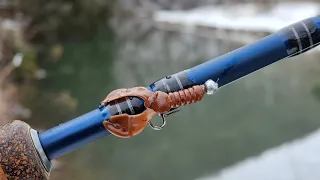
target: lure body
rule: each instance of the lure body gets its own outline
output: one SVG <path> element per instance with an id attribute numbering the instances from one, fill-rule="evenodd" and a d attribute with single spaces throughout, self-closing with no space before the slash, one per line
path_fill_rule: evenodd
<path id="1" fill-rule="evenodd" d="M 108 121 L 104 119 L 103 124 L 106 129 L 113 134 L 119 137 L 128 138 L 138 134 L 141 132 L 156 113 L 152 109 L 147 109 L 139 114 L 134 115 L 122 114 L 111 116 Z M 118 89 L 111 92 L 101 103 L 106 105 L 110 103 L 116 102 L 122 98 L 133 97 L 138 97 L 146 102 L 150 96 L 154 93 L 143 87 L 135 87 L 128 89 Z"/>
<path id="2" fill-rule="evenodd" d="M 132 115 L 126 114 L 120 114 L 112 116 L 107 120 L 103 122 L 104 127 L 113 134 L 119 137 L 128 138 L 136 135 L 142 132 L 145 127 L 153 117 L 157 114 L 163 114 L 169 111 L 170 109 L 175 108 L 200 101 L 206 93 L 206 89 L 204 85 L 198 85 L 187 89 L 175 92 L 167 93 L 160 91 L 153 92 L 143 87 L 137 87 L 126 89 L 118 89 L 111 92 L 102 102 L 102 104 L 106 105 L 110 103 L 117 103 L 117 101 L 123 98 L 134 97 L 138 97 L 144 100 L 144 104 L 146 108 L 146 110 L 139 114 Z"/>

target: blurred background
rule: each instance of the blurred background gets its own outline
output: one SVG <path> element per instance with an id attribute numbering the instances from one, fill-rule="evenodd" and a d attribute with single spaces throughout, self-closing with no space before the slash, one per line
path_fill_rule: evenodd
<path id="1" fill-rule="evenodd" d="M 102 99 L 112 90 L 125 87 L 146 86 L 165 75 L 174 73 L 201 63 L 257 40 L 287 25 L 306 18 L 320 14 L 320 1 L 251 0 L 70 0 L 0 0 L 0 116 L 2 122 L 17 119 L 24 120 L 36 129 L 42 131 L 83 114 L 96 108 Z M 112 137 L 107 137 L 90 144 L 55 161 L 51 180 L 88 180 L 86 179 L 105 180 L 177 179 L 248 180 L 280 180 L 320 179 L 319 167 L 320 137 L 319 127 L 320 87 L 320 48 L 297 57 L 282 61 L 244 78 L 224 88 L 216 95 L 205 99 L 200 103 L 184 108 L 181 112 L 171 116 L 167 127 L 157 133 L 147 127 L 143 133 L 129 140 Z"/>

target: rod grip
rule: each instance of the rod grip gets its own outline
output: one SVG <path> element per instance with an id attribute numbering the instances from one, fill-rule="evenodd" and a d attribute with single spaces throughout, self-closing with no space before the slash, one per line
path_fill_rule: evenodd
<path id="1" fill-rule="evenodd" d="M 31 128 L 27 123 L 17 120 L 0 127 L 0 180 L 45 180 L 49 179 L 49 172 L 46 170 L 36 149 L 30 133 Z"/>

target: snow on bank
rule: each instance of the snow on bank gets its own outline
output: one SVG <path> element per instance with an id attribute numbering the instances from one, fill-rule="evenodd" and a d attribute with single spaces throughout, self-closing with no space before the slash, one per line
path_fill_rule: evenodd
<path id="1" fill-rule="evenodd" d="M 320 129 L 307 137 L 290 143 L 285 144 L 279 147 L 274 148 L 265 152 L 258 157 L 251 158 L 223 170 L 219 173 L 200 178 L 197 180 L 293 180 L 297 179 L 306 180 L 320 180 L 320 173 L 319 169 L 320 165 L 320 158 L 319 154 L 320 150 Z"/>
<path id="2" fill-rule="evenodd" d="M 318 15 L 320 11 L 320 4 L 309 2 L 292 2 L 288 3 L 280 3 L 272 8 L 265 11 L 254 4 L 245 4 L 235 5 L 231 7 L 222 6 L 208 7 L 203 7 L 187 11 L 161 11 L 155 12 L 153 18 L 155 22 L 162 23 L 167 23 L 181 25 L 190 27 L 195 26 L 201 26 L 225 29 L 260 32 L 268 32 L 272 33 L 286 26 L 307 18 Z"/>
<path id="3" fill-rule="evenodd" d="M 3 30 L 20 30 L 21 26 L 21 23 L 17 22 L 13 20 L 7 19 L 0 21 L 0 28 Z"/>

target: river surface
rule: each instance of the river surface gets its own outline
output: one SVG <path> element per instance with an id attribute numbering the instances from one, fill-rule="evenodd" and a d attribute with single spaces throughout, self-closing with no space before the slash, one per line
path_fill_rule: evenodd
<path id="1" fill-rule="evenodd" d="M 314 131 L 320 126 L 319 113 L 320 102 L 318 93 L 320 82 L 320 53 L 314 52 L 288 60 L 284 60 L 233 83 L 223 88 L 214 96 L 206 97 L 202 102 L 183 108 L 181 112 L 170 116 L 166 127 L 160 131 L 154 131 L 148 127 L 139 135 L 130 139 L 125 139 L 109 136 L 92 143 L 61 158 L 57 161 L 58 165 L 52 173 L 52 179 L 67 180 L 75 179 L 80 180 L 92 179 L 97 180 L 132 180 L 195 179 L 209 173 L 213 173 L 251 156 L 255 156 L 267 149 L 295 139 Z M 212 38 L 207 38 L 166 31 L 161 31 L 151 27 L 137 30 L 133 28 L 130 32 L 105 32 L 101 31 L 93 38 L 84 42 L 62 43 L 63 55 L 59 58 L 54 58 L 48 54 L 43 54 L 39 57 L 44 60 L 41 65 L 47 72 L 47 77 L 24 87 L 23 102 L 26 107 L 32 110 L 32 116 L 25 120 L 34 127 L 40 129 L 47 129 L 83 114 L 96 108 L 102 99 L 111 91 L 118 88 L 137 86 L 147 86 L 152 82 L 166 75 L 171 74 L 204 62 L 244 45 Z"/>

